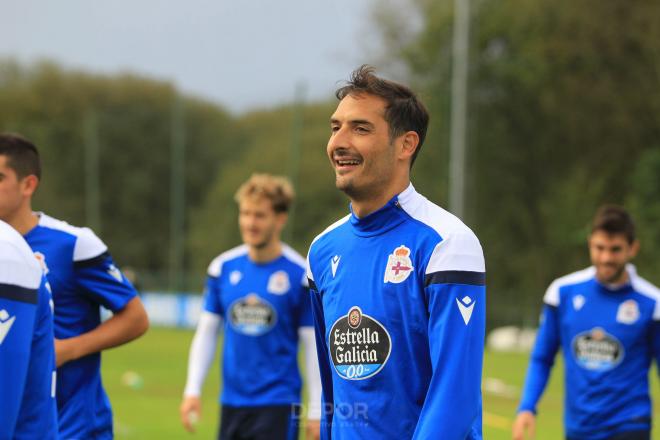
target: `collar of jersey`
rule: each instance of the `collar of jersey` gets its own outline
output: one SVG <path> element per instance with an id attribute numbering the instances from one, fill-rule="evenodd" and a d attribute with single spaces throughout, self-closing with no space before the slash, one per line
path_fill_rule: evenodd
<path id="1" fill-rule="evenodd" d="M 601 283 L 594 275 L 593 281 L 606 292 L 619 294 L 624 293 L 629 290 L 634 290 L 633 284 L 637 276 L 636 267 L 631 263 L 626 263 L 626 271 L 628 272 L 629 278 L 627 282 L 623 284 L 616 286 Z"/>
<path id="2" fill-rule="evenodd" d="M 382 234 L 396 227 L 407 219 L 408 215 L 404 210 L 402 206 L 403 199 L 408 199 L 415 191 L 411 183 L 405 191 L 389 200 L 383 207 L 372 213 L 362 218 L 358 218 L 350 206 L 351 215 L 350 218 L 350 223 L 355 234 L 359 236 L 374 236 Z"/>

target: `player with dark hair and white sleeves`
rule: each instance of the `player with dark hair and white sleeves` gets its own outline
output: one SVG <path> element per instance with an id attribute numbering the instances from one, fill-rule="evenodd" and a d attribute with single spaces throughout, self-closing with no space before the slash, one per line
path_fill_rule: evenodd
<path id="1" fill-rule="evenodd" d="M 320 382 L 316 352 L 311 305 L 305 272 L 305 259 L 279 239 L 286 223 L 288 211 L 294 196 L 292 187 L 286 179 L 265 174 L 255 174 L 239 188 L 235 197 L 239 207 L 239 228 L 244 244 L 221 254 L 212 261 L 208 270 L 204 307 L 190 351 L 187 380 L 180 411 L 182 423 L 187 430 L 194 431 L 194 422 L 201 412 L 201 387 L 214 358 L 219 328 L 223 331 L 221 417 L 218 438 L 222 440 L 298 440 L 302 381 L 297 364 L 300 342 L 305 348 L 306 383 L 309 394 L 307 438 L 316 440 L 319 435 L 320 401 Z"/>
<path id="2" fill-rule="evenodd" d="M 41 268 L 28 245 L 14 228 L 0 220 L 0 391 L 0 440 L 21 439 L 57 439 L 57 411 L 54 392 L 56 384 L 51 297 Z"/>
<path id="3" fill-rule="evenodd" d="M 649 390 L 649 370 L 653 359 L 660 365 L 660 290 L 637 274 L 634 266 L 630 262 L 637 254 L 639 247 L 632 218 L 621 206 L 604 205 L 596 213 L 587 242 L 592 266 L 557 279 L 551 283 L 545 295 L 541 323 L 531 356 L 519 411 L 513 427 L 514 440 L 534 437 L 536 422 L 536 407 L 548 381 L 557 351 L 561 348 L 564 361 L 565 404 L 564 415 L 565 434 L 568 440 L 649 440 L 651 435 L 651 421 L 652 411 Z"/>
<path id="4" fill-rule="evenodd" d="M 41 213 L 32 211 L 31 200 L 41 178 L 41 167 L 38 150 L 30 141 L 18 135 L 0 134 L 0 218 L 8 223 L 24 237 L 42 266 L 52 290 L 54 309 L 55 354 L 58 380 L 56 397 L 58 410 L 59 434 L 62 439 L 113 439 L 113 424 L 111 406 L 102 384 L 100 370 L 100 351 L 124 344 L 142 335 L 148 329 L 148 318 L 136 291 L 114 263 L 105 244 L 88 228 L 75 227 Z M 100 306 L 112 311 L 113 316 L 101 323 Z"/>
<path id="5" fill-rule="evenodd" d="M 410 182 L 410 169 L 424 140 L 428 123 L 428 112 L 408 87 L 377 77 L 368 65 L 353 72 L 349 83 L 337 91 L 338 105 L 330 121 L 331 133 L 326 150 L 335 173 L 337 187 L 348 195 L 351 202 L 349 215 L 330 226 L 311 243 L 308 258 L 308 272 L 314 312 L 324 405 L 321 432 L 324 439 L 431 439 L 458 440 L 482 438 L 481 380 L 485 330 L 485 265 L 482 249 L 476 235 L 456 217 L 418 194 Z"/>

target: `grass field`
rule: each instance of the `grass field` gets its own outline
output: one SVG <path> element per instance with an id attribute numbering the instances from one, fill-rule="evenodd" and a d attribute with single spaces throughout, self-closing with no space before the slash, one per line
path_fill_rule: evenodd
<path id="1" fill-rule="evenodd" d="M 106 352 L 103 356 L 103 378 L 113 406 L 117 439 L 213 439 L 217 428 L 218 411 L 217 398 L 219 382 L 218 363 L 216 362 L 206 381 L 203 396 L 203 412 L 196 435 L 189 435 L 180 425 L 178 411 L 185 380 L 189 345 L 192 338 L 192 331 L 152 328 L 143 338 L 126 346 Z M 510 427 L 517 403 L 527 363 L 528 354 L 507 354 L 487 352 L 484 369 L 484 438 L 488 440 L 510 439 Z M 557 440 L 563 438 L 561 418 L 563 393 L 561 385 L 563 373 L 559 363 L 539 407 L 537 440 Z M 652 386 L 655 403 L 660 397 L 659 385 L 654 371 Z M 660 421 L 660 412 L 657 407 L 653 418 Z M 660 439 L 660 433 L 656 432 L 653 438 Z M 134 372 L 141 378 L 136 380 L 135 375 L 126 372 Z"/>

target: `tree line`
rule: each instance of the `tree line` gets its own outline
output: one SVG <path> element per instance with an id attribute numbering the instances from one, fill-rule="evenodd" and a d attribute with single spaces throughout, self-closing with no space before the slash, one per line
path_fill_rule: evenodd
<path id="1" fill-rule="evenodd" d="M 473 1 L 470 59 L 468 185 L 465 221 L 478 234 L 485 251 L 488 272 L 489 326 L 507 323 L 534 324 L 544 289 L 553 278 L 589 265 L 586 246 L 589 221 L 598 205 L 608 202 L 628 206 L 637 221 L 642 247 L 637 262 L 640 274 L 660 284 L 660 26 L 660 3 L 647 1 L 633 8 L 619 0 L 607 3 L 536 0 Z M 66 69 L 51 62 L 23 65 L 8 59 L 0 63 L 0 129 L 24 134 L 40 146 L 45 172 L 34 207 L 75 224 L 94 226 L 122 265 L 135 267 L 143 277 L 145 288 L 168 289 L 166 273 L 171 269 L 172 140 L 178 125 L 183 145 L 183 186 L 183 270 L 188 276 L 183 289 L 201 290 L 206 265 L 219 252 L 239 243 L 233 191 L 254 171 L 290 175 L 297 184 L 298 199 L 285 237 L 303 255 L 316 234 L 347 212 L 348 200 L 334 188 L 334 179 L 325 152 L 334 101 L 287 105 L 235 115 L 215 103 L 181 93 L 171 84 L 129 74 L 99 75 Z M 382 71 L 412 84 L 430 108 L 433 126 L 411 176 L 418 190 L 443 207 L 447 201 L 452 10 L 448 2 L 405 0 L 407 17 L 395 1 L 377 4 L 373 17 L 383 41 Z M 90 209 L 90 181 L 98 184 L 97 218 Z M 402 19 L 417 24 L 399 32 Z"/>

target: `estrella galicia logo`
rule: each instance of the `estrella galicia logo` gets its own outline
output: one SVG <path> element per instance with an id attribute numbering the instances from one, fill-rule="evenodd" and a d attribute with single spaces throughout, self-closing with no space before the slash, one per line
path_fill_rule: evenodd
<path id="1" fill-rule="evenodd" d="M 595 371 L 607 371 L 617 366 L 624 359 L 624 348 L 620 341 L 615 337 L 607 333 L 600 326 L 579 334 L 575 336 L 572 342 L 572 348 L 573 354 L 578 364 L 584 368 Z"/>
<path id="2" fill-rule="evenodd" d="M 254 293 L 252 293 L 235 301 L 229 306 L 229 320 L 232 327 L 241 333 L 251 336 L 259 336 L 264 334 L 273 328 L 277 320 L 277 313 L 271 304 Z"/>
<path id="3" fill-rule="evenodd" d="M 391 351 L 391 339 L 389 334 L 382 324 L 368 315 L 363 314 L 359 307 L 355 306 L 350 309 L 348 313 L 337 320 L 330 329 L 329 342 L 329 348 L 334 367 L 340 377 L 349 380 L 359 380 L 371 377 L 381 371 L 389 358 Z"/>

